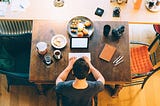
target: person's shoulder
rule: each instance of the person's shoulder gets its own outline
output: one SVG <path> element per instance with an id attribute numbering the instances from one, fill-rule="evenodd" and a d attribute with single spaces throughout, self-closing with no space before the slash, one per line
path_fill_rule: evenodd
<path id="1" fill-rule="evenodd" d="M 62 90 L 67 88 L 71 86 L 72 86 L 73 80 L 68 81 L 60 82 L 56 85 L 56 91 L 62 91 Z"/>
<path id="2" fill-rule="evenodd" d="M 88 84 L 92 87 L 96 88 L 97 89 L 104 89 L 104 86 L 102 82 L 100 81 L 88 81 Z"/>
<path id="3" fill-rule="evenodd" d="M 102 85 L 104 84 L 100 81 L 88 81 L 89 84 L 96 85 Z"/>
<path id="4" fill-rule="evenodd" d="M 70 80 L 70 81 L 59 82 L 56 86 L 57 87 L 64 86 L 68 86 L 72 85 L 73 81 L 74 80 Z"/>

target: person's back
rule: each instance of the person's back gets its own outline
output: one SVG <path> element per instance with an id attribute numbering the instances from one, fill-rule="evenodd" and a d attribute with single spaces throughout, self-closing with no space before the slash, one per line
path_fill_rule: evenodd
<path id="1" fill-rule="evenodd" d="M 103 77 L 98 70 L 93 67 L 87 57 L 84 57 L 84 59 L 81 58 L 77 60 L 74 58 L 70 59 L 69 65 L 66 68 L 58 77 L 56 81 L 56 92 L 62 96 L 62 102 L 63 106 L 91 106 L 92 104 L 92 98 L 98 93 L 104 89 L 104 79 Z M 73 72 L 75 77 L 75 80 L 65 81 L 71 69 L 73 68 Z M 96 80 L 97 81 L 87 81 L 86 78 L 90 71 L 91 71 Z"/>

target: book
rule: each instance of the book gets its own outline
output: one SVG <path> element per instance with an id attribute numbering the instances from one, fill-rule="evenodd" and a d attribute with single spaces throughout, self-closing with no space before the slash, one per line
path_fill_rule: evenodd
<path id="1" fill-rule="evenodd" d="M 116 50 L 116 48 L 115 47 L 108 44 L 105 44 L 105 45 L 99 56 L 99 58 L 100 58 L 109 62 L 113 56 Z"/>

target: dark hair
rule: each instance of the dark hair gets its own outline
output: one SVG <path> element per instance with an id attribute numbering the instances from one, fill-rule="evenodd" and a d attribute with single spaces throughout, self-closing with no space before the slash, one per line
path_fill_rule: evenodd
<path id="1" fill-rule="evenodd" d="M 82 58 L 80 58 L 77 60 L 76 61 L 73 65 L 73 70 L 74 76 L 78 79 L 83 79 L 87 77 L 88 75 L 89 70 L 89 66 L 87 62 Z"/>

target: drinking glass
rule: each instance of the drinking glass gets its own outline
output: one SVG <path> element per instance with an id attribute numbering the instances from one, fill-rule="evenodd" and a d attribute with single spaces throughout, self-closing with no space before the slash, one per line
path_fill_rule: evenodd
<path id="1" fill-rule="evenodd" d="M 44 55 L 44 60 L 47 65 L 51 64 L 52 60 L 50 55 L 49 54 L 45 54 L 47 55 Z"/>

